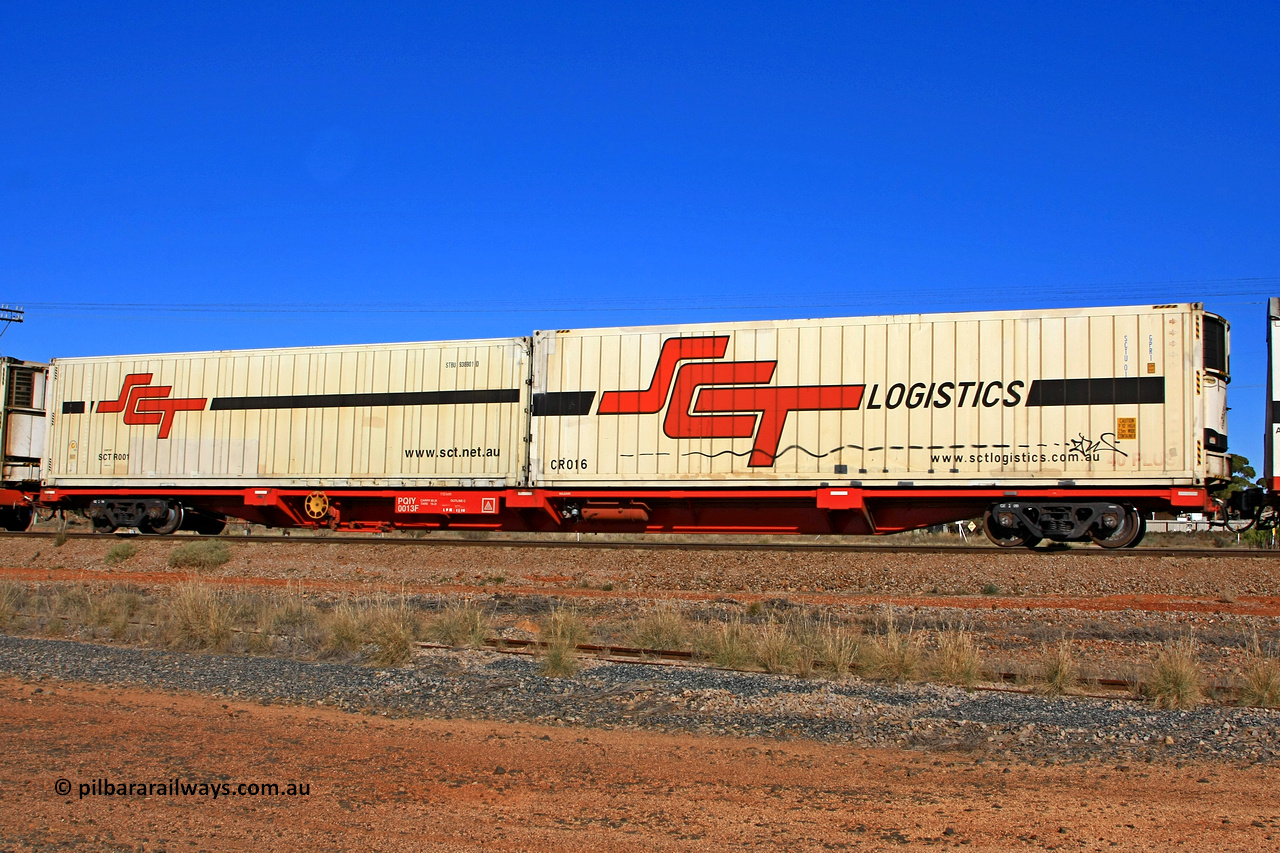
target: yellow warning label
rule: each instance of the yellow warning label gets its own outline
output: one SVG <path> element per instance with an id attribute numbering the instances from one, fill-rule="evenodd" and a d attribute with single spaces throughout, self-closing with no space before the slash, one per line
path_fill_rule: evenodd
<path id="1" fill-rule="evenodd" d="M 1156 367 L 1155 363 L 1150 363 L 1150 362 L 1146 364 L 1146 370 L 1147 374 L 1154 374 L 1156 371 Z"/>
<path id="2" fill-rule="evenodd" d="M 1137 418 L 1131 417 L 1119 417 L 1117 421 L 1116 435 L 1118 440 L 1135 440 L 1137 437 Z"/>

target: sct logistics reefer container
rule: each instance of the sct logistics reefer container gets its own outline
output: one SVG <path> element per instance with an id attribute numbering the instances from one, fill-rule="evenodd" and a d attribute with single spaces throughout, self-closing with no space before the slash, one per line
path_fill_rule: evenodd
<path id="1" fill-rule="evenodd" d="M 86 506 L 101 529 L 132 526 L 151 532 L 219 529 L 226 515 L 278 524 L 382 525 L 382 505 L 409 518 L 430 512 L 497 515 L 496 496 L 525 482 L 529 363 L 527 338 L 512 339 L 216 352 L 54 360 L 49 369 L 52 391 L 44 502 L 54 498 Z"/>
<path id="2" fill-rule="evenodd" d="M 530 339 L 62 360 L 52 366 L 51 444 L 42 500 L 86 508 L 103 530 L 126 525 L 163 533 L 184 526 L 209 531 L 231 516 L 268 523 L 380 529 L 389 526 L 605 530 L 880 533 L 985 515 L 988 534 L 1004 545 L 1089 538 L 1111 547 L 1137 543 L 1147 511 L 1209 508 L 1208 489 L 1229 478 L 1226 419 L 1228 326 L 1197 303 L 1133 307 L 881 317 L 539 332 Z"/>

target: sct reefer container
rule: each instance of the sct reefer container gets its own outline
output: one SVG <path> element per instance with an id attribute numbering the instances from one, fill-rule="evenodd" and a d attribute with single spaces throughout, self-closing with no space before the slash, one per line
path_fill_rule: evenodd
<path id="1" fill-rule="evenodd" d="M 264 501 L 279 503 L 274 489 L 498 488 L 517 485 L 524 476 L 528 397 L 528 340 L 514 339 L 58 359 L 52 363 L 46 487 L 112 490 L 111 515 L 100 527 L 132 525 L 139 513 L 165 511 L 161 503 L 129 508 L 121 498 L 205 489 L 259 487 Z M 332 518 L 324 491 L 308 508 L 313 518 Z M 254 515 L 220 504 L 210 497 L 220 514 Z M 163 529 L 173 522 L 167 516 L 154 523 Z"/>
<path id="2" fill-rule="evenodd" d="M 1228 380 L 1226 324 L 1196 303 L 1131 307 L 923 315 L 538 332 L 534 338 L 534 410 L 531 464 L 535 484 L 550 487 L 599 486 L 894 485 L 1202 484 L 1228 476 L 1225 386 Z"/>

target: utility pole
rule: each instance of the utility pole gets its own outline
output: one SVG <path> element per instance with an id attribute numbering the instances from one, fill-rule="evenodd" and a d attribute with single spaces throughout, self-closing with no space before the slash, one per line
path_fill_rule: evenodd
<path id="1" fill-rule="evenodd" d="M 0 320 L 4 325 L 0 329 L 0 336 L 2 336 L 12 323 L 22 323 L 24 320 L 24 309 L 20 307 L 11 306 L 7 304 L 0 304 Z"/>

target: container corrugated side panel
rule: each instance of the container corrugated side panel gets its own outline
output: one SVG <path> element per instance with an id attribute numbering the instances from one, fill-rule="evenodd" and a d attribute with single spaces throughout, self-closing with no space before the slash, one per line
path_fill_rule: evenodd
<path id="1" fill-rule="evenodd" d="M 527 341 L 511 339 L 134 356 L 58 360 L 48 482 L 59 485 L 137 486 L 146 484 L 324 486 L 518 486 L 525 459 L 524 425 L 528 396 Z M 173 412 L 167 437 L 160 437 L 164 424 L 126 422 L 126 412 L 100 412 L 100 403 L 118 401 L 128 375 L 150 375 L 140 386 L 150 402 L 133 401 L 130 420 L 146 419 L 137 406 L 164 406 L 175 400 L 202 401 L 198 410 Z M 62 412 L 66 402 L 83 413 Z"/>
<path id="2" fill-rule="evenodd" d="M 1188 336 L 1196 308 L 1183 304 L 1166 308 L 1136 307 L 831 319 L 538 333 L 535 337 L 535 394 L 556 396 L 593 392 L 590 413 L 534 416 L 532 462 L 536 484 L 554 487 L 675 484 L 736 485 L 899 484 L 1058 483 L 1187 483 L 1195 480 L 1194 343 Z M 616 392 L 645 392 L 647 400 L 626 413 L 601 413 L 601 400 Z M 721 349 L 671 362 L 672 347 Z M 1076 405 L 1082 393 L 1093 403 Z"/>

